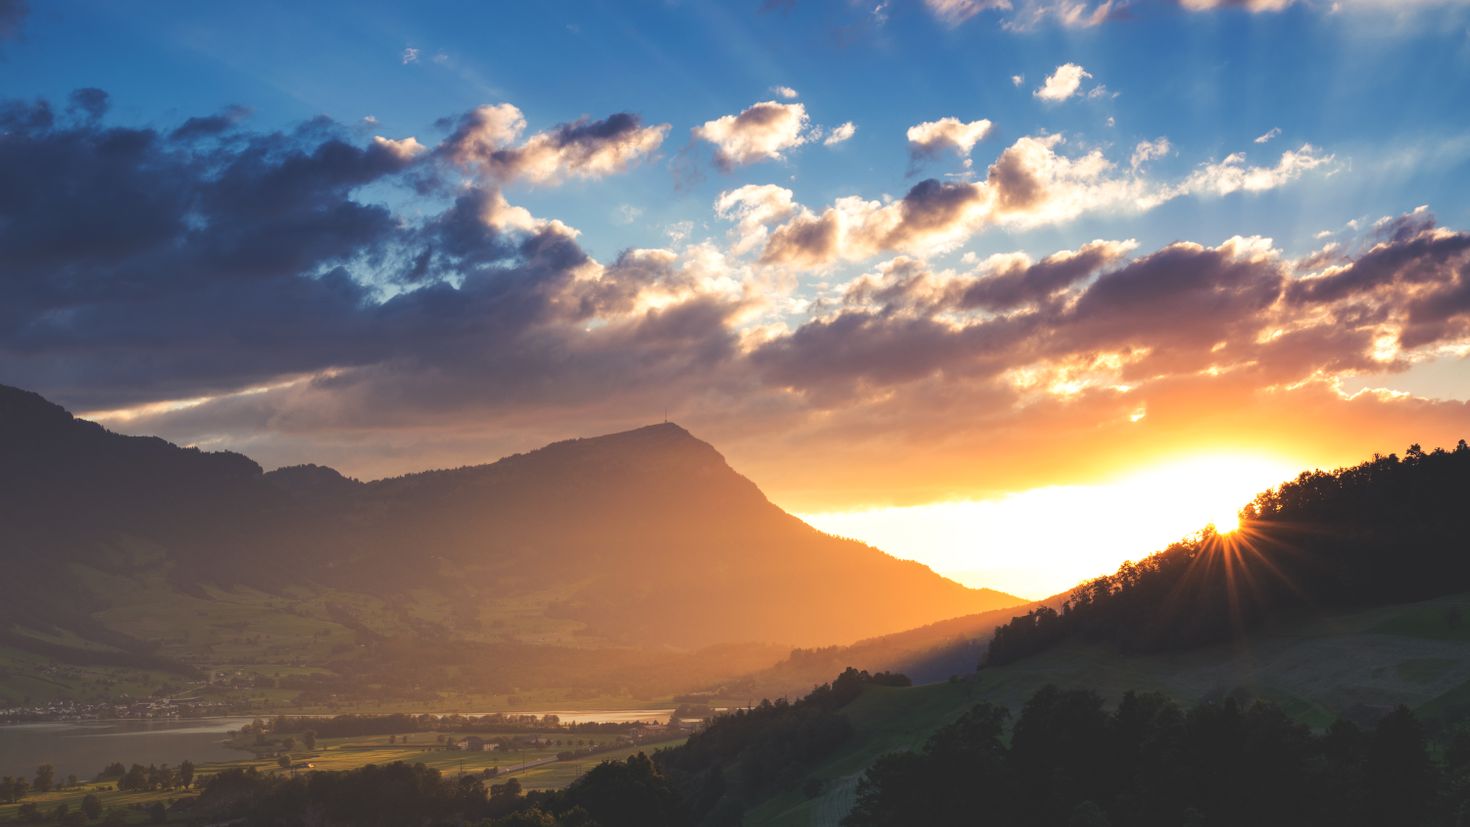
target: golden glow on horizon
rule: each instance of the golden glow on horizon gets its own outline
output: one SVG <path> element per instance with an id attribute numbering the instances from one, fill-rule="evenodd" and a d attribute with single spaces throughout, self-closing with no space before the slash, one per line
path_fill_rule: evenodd
<path id="1" fill-rule="evenodd" d="M 1202 454 L 1126 474 L 1098 484 L 1043 487 L 989 498 L 940 502 L 916 506 L 800 515 L 818 529 L 870 543 L 898 557 L 917 560 L 968 585 L 995 588 L 1029 598 L 1040 598 L 1063 591 L 1090 577 L 1113 572 L 1122 561 L 1140 559 L 1212 524 L 1221 535 L 1239 530 L 1238 511 L 1258 493 L 1294 477 L 1304 464 L 1271 456 L 1240 453 Z"/>
<path id="2" fill-rule="evenodd" d="M 1233 511 L 1223 511 L 1210 521 L 1218 534 L 1231 534 L 1238 530 L 1240 526 L 1239 512 L 1238 509 Z"/>

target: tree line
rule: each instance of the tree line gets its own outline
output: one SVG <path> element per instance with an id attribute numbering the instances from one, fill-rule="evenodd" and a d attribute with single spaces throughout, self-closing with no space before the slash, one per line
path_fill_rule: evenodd
<path id="1" fill-rule="evenodd" d="M 199 798 L 188 803 L 188 818 L 232 821 L 251 827 L 411 827 L 415 825 L 457 824 L 484 827 L 687 827 L 690 823 L 683 802 L 649 757 L 641 753 L 622 761 L 605 761 L 563 790 L 526 792 L 515 778 L 486 787 L 486 779 L 476 775 L 449 776 L 420 764 L 395 763 L 341 772 L 314 772 L 292 777 L 262 774 L 253 770 L 230 769 L 211 776 Z"/>
<path id="2" fill-rule="evenodd" d="M 1241 528 L 1227 535 L 1207 529 L 1137 563 L 1124 563 L 1115 574 L 1098 577 L 1072 590 L 1059 610 L 1042 606 L 996 629 L 984 663 L 1001 666 L 1070 639 L 1111 642 L 1127 653 L 1183 649 L 1230 639 L 1263 622 L 1288 618 L 1310 609 L 1353 609 L 1427 599 L 1470 590 L 1470 508 L 1470 449 L 1462 439 L 1454 450 L 1425 451 L 1413 444 L 1402 458 L 1392 454 L 1332 472 L 1308 472 L 1274 490 L 1263 492 L 1241 512 Z"/>

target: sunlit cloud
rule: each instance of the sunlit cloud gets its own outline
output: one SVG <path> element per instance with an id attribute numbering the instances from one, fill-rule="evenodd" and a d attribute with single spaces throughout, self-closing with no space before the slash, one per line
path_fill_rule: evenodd
<path id="1" fill-rule="evenodd" d="M 715 161 L 723 168 L 728 169 L 761 161 L 782 159 L 785 152 L 807 142 L 809 119 L 804 105 L 800 103 L 785 104 L 772 101 L 765 101 L 753 105 L 736 115 L 725 115 L 693 128 L 693 136 L 715 146 Z"/>
<path id="2" fill-rule="evenodd" d="M 1045 79 L 1044 83 L 1033 92 L 1038 99 L 1049 102 L 1060 102 L 1076 95 L 1079 91 L 1084 80 L 1092 78 L 1092 75 L 1079 65 L 1072 63 L 1068 63 L 1057 67 L 1055 71 Z"/>
<path id="3" fill-rule="evenodd" d="M 668 124 L 644 126 L 638 115 L 619 113 L 602 120 L 580 119 L 531 136 L 519 144 L 515 143 L 527 125 L 524 116 L 513 104 L 502 104 L 478 107 L 461 117 L 440 151 L 455 163 L 499 181 L 526 180 L 535 183 L 555 183 L 567 178 L 598 178 L 624 172 L 658 148 L 671 128 Z"/>

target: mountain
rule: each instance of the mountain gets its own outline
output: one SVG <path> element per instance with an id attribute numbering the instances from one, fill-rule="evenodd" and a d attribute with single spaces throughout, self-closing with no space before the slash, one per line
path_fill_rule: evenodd
<path id="1" fill-rule="evenodd" d="M 860 543 L 824 535 L 774 505 L 711 446 L 669 422 L 603 437 L 569 440 L 485 465 L 361 482 L 316 465 L 265 471 L 245 456 L 179 447 L 157 438 L 121 436 L 79 419 L 34 394 L 0 385 L 0 563 L 19 576 L 0 579 L 0 645 L 84 664 L 146 657 L 190 669 L 287 664 L 306 673 L 295 682 L 340 692 L 331 675 L 386 681 L 408 663 L 421 684 L 432 673 L 452 683 L 477 670 L 458 661 L 497 660 L 501 669 L 489 683 L 506 690 L 559 684 L 579 669 L 614 669 L 608 653 L 649 673 L 700 651 L 718 652 L 727 669 L 746 669 L 791 647 L 842 643 L 1023 602 L 999 592 L 969 589 Z"/>

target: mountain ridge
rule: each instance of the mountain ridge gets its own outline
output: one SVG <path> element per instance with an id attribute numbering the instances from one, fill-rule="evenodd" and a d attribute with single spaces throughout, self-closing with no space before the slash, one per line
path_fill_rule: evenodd
<path id="1" fill-rule="evenodd" d="M 355 675 L 348 646 L 405 657 L 410 640 L 447 670 L 457 644 L 538 659 L 573 650 L 696 652 L 736 644 L 780 647 L 840 644 L 1025 602 L 997 592 L 970 589 L 863 544 L 826 535 L 777 507 L 712 446 L 673 422 L 561 441 L 485 464 L 359 482 L 323 465 L 298 465 L 266 471 L 244 454 L 179 447 L 158 438 L 116 435 L 29 392 L 0 386 L 0 451 L 15 460 L 0 467 L 1 561 L 28 573 L 0 587 L 0 622 L 44 638 L 48 627 L 93 640 L 102 626 L 136 652 L 208 668 L 241 637 L 212 615 L 241 612 L 244 631 L 273 624 L 283 608 L 299 618 L 301 629 L 277 638 L 250 634 L 259 644 L 237 658 L 250 662 L 284 658 Z M 188 634 L 163 635 L 164 617 L 186 605 L 197 619 Z M 61 611 L 62 597 L 84 593 L 77 612 Z M 747 658 L 738 670 L 763 666 Z"/>

